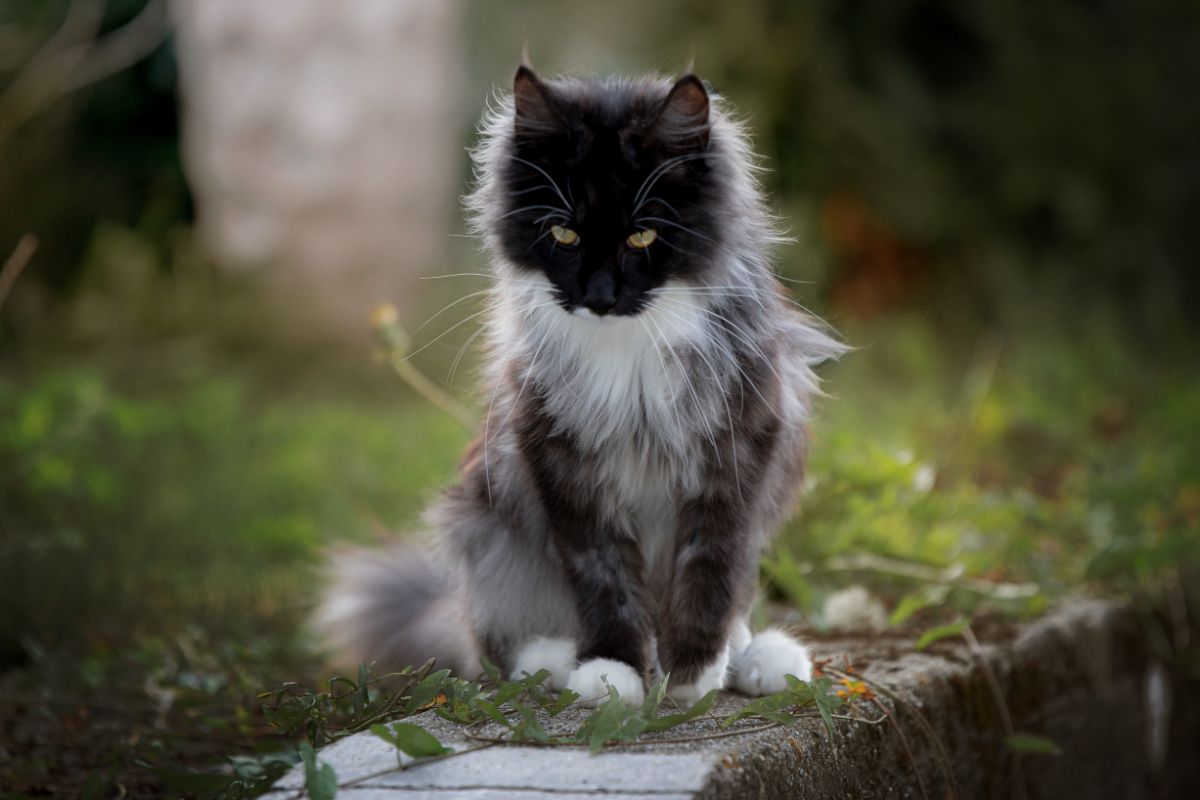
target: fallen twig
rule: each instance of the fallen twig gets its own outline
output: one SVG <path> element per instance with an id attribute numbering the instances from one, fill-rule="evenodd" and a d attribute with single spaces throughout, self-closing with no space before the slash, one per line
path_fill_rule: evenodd
<path id="1" fill-rule="evenodd" d="M 38 240 L 33 234 L 25 234 L 18 242 L 13 251 L 0 269 L 0 308 L 2 308 L 18 277 L 28 264 L 38 247 Z"/>

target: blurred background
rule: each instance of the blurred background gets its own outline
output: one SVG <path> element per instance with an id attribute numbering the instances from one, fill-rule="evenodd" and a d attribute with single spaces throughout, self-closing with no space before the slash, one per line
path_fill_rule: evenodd
<path id="1" fill-rule="evenodd" d="M 464 231 L 457 199 L 469 183 L 474 124 L 495 90 L 507 88 L 524 42 L 542 73 L 676 73 L 691 61 L 752 127 L 773 204 L 796 238 L 778 257 L 794 298 L 828 319 L 857 350 L 828 369 L 803 510 L 764 561 L 764 613 L 788 614 L 821 633 L 823 598 L 847 584 L 865 584 L 886 607 L 887 625 L 925 627 L 964 615 L 1030 616 L 1057 599 L 1087 592 L 1126 597 L 1162 628 L 1162 655 L 1194 686 L 1200 663 L 1193 641 L 1200 542 L 1200 102 L 1200 6 L 1189 0 L 890 0 L 571 2 L 236 0 L 0 0 L 0 765 L 17 795 L 203 794 L 191 771 L 223 764 L 248 787 L 281 746 L 254 695 L 287 680 L 319 680 L 326 668 L 301 626 L 319 585 L 320 549 L 333 542 L 371 542 L 416 526 L 421 506 L 448 482 L 479 408 L 473 377 L 485 259 Z M 373 339 L 369 312 L 383 302 L 400 312 L 383 345 Z"/>

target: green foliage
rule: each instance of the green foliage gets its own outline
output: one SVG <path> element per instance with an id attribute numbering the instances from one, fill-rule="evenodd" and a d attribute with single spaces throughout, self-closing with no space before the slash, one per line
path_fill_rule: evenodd
<path id="1" fill-rule="evenodd" d="M 902 624 L 910 617 L 923 609 L 938 607 L 946 601 L 951 591 L 951 587 L 943 584 L 934 584 L 922 587 L 900 598 L 889 618 L 889 624 L 894 625 Z"/>
<path id="2" fill-rule="evenodd" d="M 199 622 L 249 614 L 267 617 L 295 607 L 310 581 L 308 570 L 322 544 L 333 539 L 366 539 L 376 528 L 405 525 L 448 474 L 464 435 L 453 422 L 427 406 L 371 409 L 345 401 L 269 396 L 246 381 L 231 377 L 182 376 L 153 392 L 126 390 L 96 370 L 63 370 L 41 375 L 29 383 L 0 376 L 0 561 L 0 660 L 13 658 L 23 639 L 61 644 L 85 629 L 102 629 L 117 618 L 151 631 L 182 618 Z"/>
<path id="3" fill-rule="evenodd" d="M 312 800 L 334 800 L 337 793 L 337 782 L 336 773 L 330 765 L 318 763 L 313 747 L 307 742 L 302 742 L 298 748 L 305 772 L 305 786 L 308 797 Z"/>
<path id="4" fill-rule="evenodd" d="M 1004 346 L 986 342 L 961 366 L 951 362 L 925 325 L 901 318 L 847 332 L 850 339 L 869 346 L 833 369 L 828 379 L 839 397 L 823 405 L 815 426 L 809 484 L 799 510 L 763 566 L 772 589 L 819 621 L 823 598 L 850 582 L 862 583 L 893 604 L 892 624 L 937 622 L 986 610 L 1018 615 L 1036 614 L 1051 599 L 1088 584 L 1111 591 L 1136 592 L 1200 567 L 1200 459 L 1191 445 L 1200 429 L 1200 401 L 1190 367 L 1161 364 L 1154 368 L 1089 327 L 1068 339 L 1031 338 Z"/>
<path id="5" fill-rule="evenodd" d="M 834 732 L 833 712 L 846 702 L 832 691 L 832 680 L 823 676 L 809 681 L 803 681 L 789 674 L 786 678 L 789 687 L 780 692 L 758 698 L 749 702 L 739 711 L 725 720 L 725 725 L 730 725 L 738 720 L 751 717 L 758 718 L 782 724 L 791 724 L 799 719 L 798 712 L 809 706 L 815 707 L 819 713 L 831 742 Z"/>
<path id="6" fill-rule="evenodd" d="M 1005 738 L 1006 745 L 1012 752 L 1024 755 L 1051 755 L 1055 756 L 1063 754 L 1061 748 L 1052 740 L 1046 737 L 1025 733 L 1018 733 Z"/>
<path id="7" fill-rule="evenodd" d="M 421 758 L 442 755 L 455 751 L 444 746 L 433 736 L 419 726 L 408 723 L 394 723 L 390 725 L 377 724 L 370 728 L 371 733 L 412 758 Z"/>
<path id="8" fill-rule="evenodd" d="M 385 720 L 413 715 L 440 704 L 442 693 L 459 686 L 471 686 L 450 678 L 449 670 L 431 671 L 432 661 L 420 668 L 408 668 L 376 677 L 364 664 L 360 667 L 357 681 L 341 676 L 330 677 L 325 690 L 315 691 L 300 683 L 288 682 L 273 691 L 260 694 L 260 698 L 271 700 L 262 706 L 263 715 L 276 732 L 290 736 L 302 733 L 310 744 L 317 747 L 361 730 L 368 729 Z"/>
<path id="9" fill-rule="evenodd" d="M 936 642 L 962 634 L 968 624 L 966 620 L 961 620 L 933 627 L 923 633 L 915 643 L 915 649 L 919 651 L 925 649 Z"/>

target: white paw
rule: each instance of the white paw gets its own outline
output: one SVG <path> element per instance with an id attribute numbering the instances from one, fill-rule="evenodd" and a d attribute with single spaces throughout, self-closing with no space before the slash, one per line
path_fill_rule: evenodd
<path id="1" fill-rule="evenodd" d="M 726 677 L 729 664 L 729 647 L 723 649 L 719 657 L 699 675 L 695 682 L 686 684 L 669 683 L 667 691 L 670 697 L 680 704 L 686 706 L 690 706 L 710 691 L 724 688 L 726 684 Z"/>
<path id="2" fill-rule="evenodd" d="M 567 686 L 568 677 L 576 666 L 576 647 L 572 640 L 562 638 L 536 637 L 527 642 L 517 653 L 510 675 L 510 680 L 520 680 L 524 677 L 523 673 L 535 674 L 540 670 L 548 670 L 551 674 L 545 684 L 554 691 L 559 691 Z"/>
<path id="3" fill-rule="evenodd" d="M 802 680 L 809 680 L 812 672 L 812 663 L 807 649 L 791 636 L 777 629 L 769 629 L 754 636 L 746 650 L 736 657 L 734 665 L 735 671 L 734 685 L 740 692 L 750 695 L 764 695 L 782 691 L 788 687 L 784 676 L 790 674 Z"/>
<path id="4" fill-rule="evenodd" d="M 629 664 L 615 660 L 598 658 L 581 663 L 569 676 L 566 687 L 580 696 L 579 704 L 593 708 L 609 698 L 609 686 L 615 688 L 622 700 L 629 705 L 638 705 L 644 700 L 644 688 L 641 676 Z"/>

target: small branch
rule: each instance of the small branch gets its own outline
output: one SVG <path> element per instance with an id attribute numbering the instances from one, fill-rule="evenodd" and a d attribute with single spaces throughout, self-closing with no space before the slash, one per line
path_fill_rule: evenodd
<path id="1" fill-rule="evenodd" d="M 422 396 L 453 418 L 467 431 L 473 431 L 476 426 L 475 418 L 467 408 L 413 366 L 410 362 L 404 361 L 402 357 L 394 353 L 389 355 L 389 364 L 399 377 Z"/>
<path id="2" fill-rule="evenodd" d="M 631 741 L 613 741 L 605 744 L 605 749 L 628 747 L 646 747 L 663 744 L 684 744 L 698 741 L 727 738 L 758 733 L 781 727 L 781 723 L 771 722 L 763 725 L 697 735 L 668 738 L 641 738 Z M 590 744 L 583 742 L 552 740 L 547 741 L 525 740 L 518 741 L 506 738 L 482 736 L 466 728 L 464 735 L 470 739 L 495 745 L 505 745 L 543 747 L 589 748 Z"/>
<path id="3" fill-rule="evenodd" d="M 998 709 L 1006 737 L 1012 738 L 1017 734 L 998 678 L 985 657 L 981 645 L 969 625 L 963 628 L 961 634 L 984 677 Z M 1020 753 L 1012 753 L 1018 798 L 1027 798 L 1027 788 Z"/>
<path id="4" fill-rule="evenodd" d="M 128 68 L 150 55 L 165 39 L 171 30 L 165 0 L 150 0 L 141 12 L 124 26 L 96 41 L 73 74 L 69 75 L 60 88 L 60 93 L 65 94 L 101 80 Z"/>
<path id="5" fill-rule="evenodd" d="M 929 800 L 929 795 L 919 766 L 910 747 L 904 732 L 894 717 L 878 698 L 871 698 L 873 703 L 892 724 L 899 738 L 903 749 L 911 766 L 921 794 L 925 800 Z"/>
<path id="6" fill-rule="evenodd" d="M 147 56 L 164 41 L 170 29 L 165 0 L 150 0 L 134 19 L 118 29 L 97 39 L 96 35 L 103 19 L 104 3 L 91 0 L 77 0 L 69 6 L 63 24 L 30 59 L 0 98 L 0 151 L 4 150 L 8 140 L 21 126 L 63 96 L 129 67 Z"/>
<path id="7" fill-rule="evenodd" d="M 384 351 L 385 358 L 395 373 L 420 395 L 452 417 L 469 432 L 474 432 L 476 425 L 475 417 L 468 408 L 418 370 L 408 359 L 413 355 L 409 351 L 410 338 L 399 324 L 399 313 L 393 305 L 385 303 L 375 308 L 370 317 L 373 330 Z"/>
<path id="8" fill-rule="evenodd" d="M 956 800 L 961 795 L 952 767 L 952 763 L 941 739 L 926 718 L 913 704 L 909 703 L 889 688 L 862 675 L 851 675 L 835 668 L 825 667 L 825 671 L 836 676 L 862 681 L 875 691 L 891 700 L 898 709 L 902 708 L 912 715 L 922 730 L 938 751 L 938 764 L 947 782 L 947 799 Z"/>
<path id="9" fill-rule="evenodd" d="M 25 268 L 36 251 L 38 246 L 38 239 L 33 234 L 25 234 L 18 242 L 14 250 L 0 269 L 0 308 L 2 308 L 18 277 Z"/>
<path id="10" fill-rule="evenodd" d="M 1017 600 L 1036 596 L 1040 590 L 1037 584 L 1023 583 L 993 582 L 981 579 L 964 577 L 961 568 L 954 566 L 939 569 L 911 562 L 865 554 L 840 558 L 834 558 L 823 564 L 822 568 L 831 571 L 867 571 L 924 582 L 948 585 L 1000 600 Z"/>
<path id="11" fill-rule="evenodd" d="M 407 764 L 401 764 L 396 767 L 378 771 L 364 775 L 339 785 L 339 790 L 362 784 L 366 781 L 406 770 L 415 767 L 491 748 L 495 746 L 492 742 L 463 749 L 441 755 L 428 757 L 416 760 Z"/>

